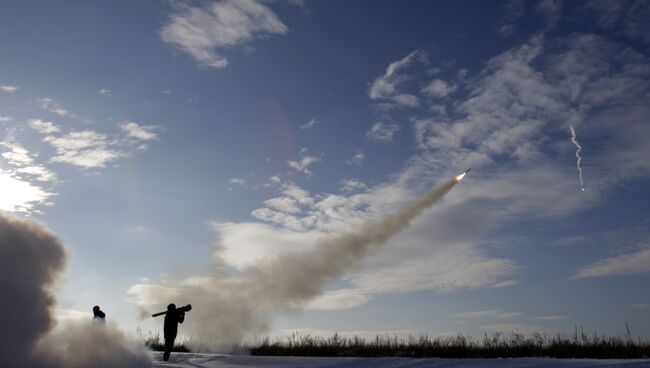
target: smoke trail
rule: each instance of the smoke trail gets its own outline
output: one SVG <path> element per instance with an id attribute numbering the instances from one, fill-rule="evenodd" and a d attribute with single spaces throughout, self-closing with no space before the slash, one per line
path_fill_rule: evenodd
<path id="1" fill-rule="evenodd" d="M 576 165 L 579 173 L 580 184 L 581 186 L 581 190 L 584 191 L 585 189 L 582 176 L 581 160 L 582 160 L 580 153 L 582 148 L 581 146 L 577 141 L 576 137 L 576 133 L 573 127 L 574 126 L 570 126 L 571 133 L 572 135 L 571 139 L 572 143 L 576 145 L 577 149 L 576 150 L 576 155 L 577 161 Z"/>
<path id="2" fill-rule="evenodd" d="M 190 335 L 199 341 L 209 343 L 211 348 L 221 348 L 225 345 L 239 342 L 247 336 L 267 332 L 271 314 L 286 312 L 302 306 L 319 295 L 326 283 L 342 276 L 351 268 L 359 265 L 364 256 L 385 243 L 392 236 L 408 227 L 413 219 L 445 196 L 463 177 L 459 176 L 442 184 L 401 210 L 353 231 L 320 240 L 314 251 L 286 255 L 270 260 L 263 261 L 245 275 L 226 277 L 215 275 L 188 278 L 176 285 L 162 284 L 136 284 L 129 292 L 155 304 L 164 305 L 172 301 L 178 304 L 192 303 L 194 308 L 186 318 L 186 325 L 181 326 L 181 332 Z"/>
<path id="3" fill-rule="evenodd" d="M 51 368 L 72 367 L 145 367 L 151 365 L 149 358 L 143 350 L 128 347 L 124 338 L 117 329 L 109 326 L 105 328 L 89 329 L 90 322 L 80 326 L 67 326 L 63 329 L 52 330 L 54 323 L 52 315 L 55 300 L 50 291 L 63 271 L 66 259 L 64 248 L 52 233 L 35 222 L 21 220 L 6 215 L 0 210 L 0 269 L 2 273 L 0 280 L 0 294 L 2 298 L 0 305 L 0 366 L 7 367 Z"/>

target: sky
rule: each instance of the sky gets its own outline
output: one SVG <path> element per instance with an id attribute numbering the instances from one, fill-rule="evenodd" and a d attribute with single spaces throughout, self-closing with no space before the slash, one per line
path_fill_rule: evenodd
<path id="1" fill-rule="evenodd" d="M 293 332 L 448 336 L 460 333 L 479 336 L 486 332 L 571 333 L 575 326 L 611 336 L 624 336 L 626 321 L 633 335 L 650 338 L 650 219 L 649 210 L 650 148 L 650 4 L 643 1 L 343 1 L 277 0 L 56 2 L 4 1 L 0 15 L 0 211 L 44 223 L 61 240 L 68 254 L 66 273 L 56 289 L 58 319 L 85 318 L 97 304 L 126 331 L 159 332 L 163 321 L 139 318 L 140 313 L 164 307 L 150 298 L 153 289 L 185 285 L 207 275 L 241 275 L 270 259 L 313 250 L 319 239 L 348 231 L 400 209 L 440 183 L 472 167 L 471 173 L 435 206 L 341 277 L 330 280 L 318 297 L 290 311 L 274 314 L 266 332 L 273 337 Z"/>

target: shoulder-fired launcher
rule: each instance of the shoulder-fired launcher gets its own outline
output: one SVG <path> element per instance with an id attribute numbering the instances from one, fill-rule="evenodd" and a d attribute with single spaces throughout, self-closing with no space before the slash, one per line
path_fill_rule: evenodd
<path id="1" fill-rule="evenodd" d="M 181 307 L 175 309 L 174 311 L 183 312 L 189 312 L 192 308 L 192 307 L 189 303 L 188 305 Z M 153 314 L 152 317 L 155 317 L 166 314 L 169 312 L 167 311 L 163 311 L 165 312 L 161 312 Z"/>

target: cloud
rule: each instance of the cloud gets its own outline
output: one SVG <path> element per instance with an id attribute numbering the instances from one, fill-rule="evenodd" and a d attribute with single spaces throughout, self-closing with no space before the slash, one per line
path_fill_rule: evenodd
<path id="1" fill-rule="evenodd" d="M 194 58 L 202 67 L 217 69 L 225 68 L 228 63 L 227 58 L 222 55 L 222 50 L 245 44 L 257 38 L 263 38 L 270 35 L 287 33 L 288 29 L 286 25 L 281 22 L 273 11 L 262 3 L 254 0 L 226 0 L 197 7 L 182 5 L 170 16 L 169 20 L 162 28 L 160 34 L 162 40 Z"/>
<path id="2" fill-rule="evenodd" d="M 556 27 L 561 17 L 562 13 L 563 0 L 541 0 L 535 7 L 536 12 L 542 16 L 544 20 L 547 29 L 551 29 Z"/>
<path id="3" fill-rule="evenodd" d="M 312 118 L 306 123 L 300 126 L 300 129 L 305 130 L 309 129 L 315 126 L 318 122 L 318 121 Z"/>
<path id="4" fill-rule="evenodd" d="M 46 121 L 39 119 L 31 119 L 27 121 L 29 127 L 39 133 L 44 134 L 51 134 L 59 132 L 60 128 L 50 121 Z"/>
<path id="5" fill-rule="evenodd" d="M 345 163 L 351 166 L 360 166 L 362 165 L 365 158 L 365 155 L 360 151 L 356 151 L 356 153 L 349 159 L 345 159 Z"/>
<path id="6" fill-rule="evenodd" d="M 68 116 L 72 116 L 69 111 L 64 108 L 56 102 L 51 98 L 40 98 L 36 101 L 42 109 L 52 112 L 58 115 L 63 117 Z"/>
<path id="7" fill-rule="evenodd" d="M 0 91 L 1 91 L 12 94 L 16 92 L 20 87 L 9 85 L 0 84 Z"/>
<path id="8" fill-rule="evenodd" d="M 650 16 L 650 6 L 646 1 L 640 0 L 633 0 L 622 3 L 613 1 L 601 0 L 590 1 L 585 4 L 585 8 L 591 11 L 596 17 L 598 24 L 605 29 L 619 33 L 634 39 L 640 39 L 646 43 L 650 42 L 650 26 L 647 21 Z"/>
<path id="9" fill-rule="evenodd" d="M 9 122 L 7 121 L 11 121 L 14 120 L 10 117 L 8 116 L 0 116 L 0 123 Z"/>
<path id="10" fill-rule="evenodd" d="M 108 89 L 100 89 L 98 92 L 99 95 L 104 96 L 111 97 L 112 95 L 112 90 Z"/>
<path id="11" fill-rule="evenodd" d="M 563 315 L 548 315 L 546 316 L 542 316 L 534 318 L 532 319 L 535 320 L 543 320 L 550 321 L 565 320 L 570 318 L 569 316 Z"/>
<path id="12" fill-rule="evenodd" d="M 428 59 L 426 53 L 422 50 L 415 50 L 404 58 L 400 60 L 391 63 L 387 68 L 384 74 L 376 78 L 371 84 L 368 92 L 369 96 L 372 100 L 386 100 L 395 105 L 409 107 L 419 107 L 419 101 L 415 95 L 398 91 L 402 85 L 410 79 L 409 75 L 405 73 L 405 70 L 415 64 L 428 64 Z"/>
<path id="13" fill-rule="evenodd" d="M 35 205 L 46 203 L 54 194 L 47 191 L 39 186 L 33 184 L 28 181 L 18 178 L 12 173 L 0 168 L 0 187 L 2 187 L 2 191 L 0 191 L 0 211 L 26 213 L 28 214 L 34 212 Z"/>
<path id="14" fill-rule="evenodd" d="M 54 178 L 55 175 L 50 170 L 43 166 L 35 163 L 33 155 L 27 150 L 18 144 L 9 142 L 0 142 L 0 146 L 3 146 L 9 150 L 2 153 L 1 156 L 9 165 L 14 167 L 13 174 L 26 174 L 35 177 L 37 181 L 47 182 Z"/>
<path id="15" fill-rule="evenodd" d="M 244 187 L 246 186 L 246 181 L 244 178 L 236 177 L 235 178 L 231 178 L 229 181 L 230 184 L 235 184 Z"/>
<path id="16" fill-rule="evenodd" d="M 305 150 L 301 150 L 301 157 L 299 161 L 292 160 L 288 160 L 287 163 L 290 167 L 297 171 L 301 172 L 307 175 L 311 175 L 312 173 L 308 167 L 315 163 L 322 162 L 321 157 L 313 155 L 308 154 Z"/>
<path id="17" fill-rule="evenodd" d="M 525 2 L 522 0 L 509 0 L 503 4 L 504 13 L 499 21 L 499 25 L 497 28 L 498 33 L 504 36 L 509 36 L 513 34 L 515 27 L 516 22 L 525 14 Z"/>
<path id="18" fill-rule="evenodd" d="M 340 190 L 346 193 L 349 193 L 359 191 L 363 191 L 368 189 L 367 185 L 360 181 L 361 180 L 356 179 L 352 178 L 354 179 L 344 179 L 340 181 L 339 182 Z"/>
<path id="19" fill-rule="evenodd" d="M 146 126 L 140 125 L 132 121 L 125 120 L 119 123 L 119 128 L 126 134 L 127 138 L 142 141 L 149 141 L 158 139 L 157 134 L 153 131 L 158 127 L 154 126 Z"/>
<path id="20" fill-rule="evenodd" d="M 650 246 L 634 252 L 604 259 L 588 266 L 584 267 L 574 274 L 572 278 L 586 278 L 607 276 L 620 275 L 633 275 L 650 273 Z"/>
<path id="21" fill-rule="evenodd" d="M 376 122 L 366 134 L 369 138 L 375 142 L 385 143 L 386 142 L 392 142 L 393 136 L 401 128 L 396 124 L 392 123 Z"/>
<path id="22" fill-rule="evenodd" d="M 103 168 L 109 163 L 119 158 L 124 156 L 124 154 L 111 148 L 111 143 L 105 135 L 92 131 L 87 130 L 83 131 L 71 132 L 65 135 L 57 137 L 51 136 L 45 137 L 43 141 L 48 143 L 57 150 L 55 155 L 49 161 L 56 162 L 66 163 L 86 169 L 91 168 Z"/>
<path id="23" fill-rule="evenodd" d="M 434 79 L 424 88 L 422 90 L 423 93 L 431 97 L 436 97 L 440 98 L 445 97 L 454 92 L 457 88 L 456 86 L 448 84 L 448 83 L 440 79 Z"/>

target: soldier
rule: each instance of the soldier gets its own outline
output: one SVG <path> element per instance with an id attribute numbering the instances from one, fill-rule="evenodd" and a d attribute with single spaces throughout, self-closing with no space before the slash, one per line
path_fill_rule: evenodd
<path id="1" fill-rule="evenodd" d="M 105 323 L 105 313 L 102 311 L 101 310 L 99 306 L 94 306 L 93 309 L 93 320 L 94 322 Z"/>
<path id="2" fill-rule="evenodd" d="M 163 356 L 163 358 L 166 362 L 169 358 L 174 345 L 174 341 L 177 335 L 178 327 L 178 323 L 183 323 L 185 315 L 185 309 L 183 308 L 177 310 L 175 304 L 168 304 L 167 310 L 164 321 L 164 328 L 165 350 Z"/>

